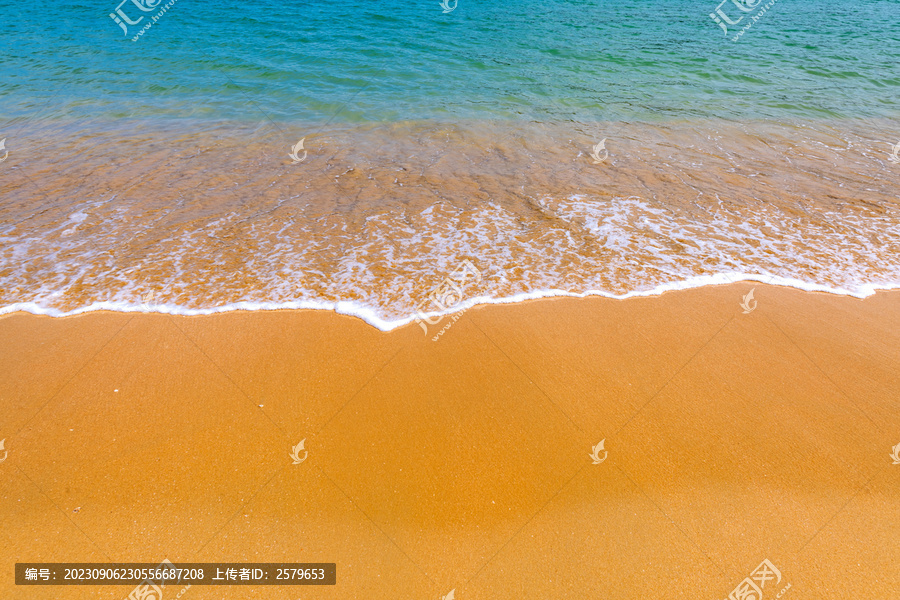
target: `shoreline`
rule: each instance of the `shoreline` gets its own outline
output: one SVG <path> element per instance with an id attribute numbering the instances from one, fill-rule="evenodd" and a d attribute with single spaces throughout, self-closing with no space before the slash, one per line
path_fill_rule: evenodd
<path id="1" fill-rule="evenodd" d="M 268 123 L 258 137 L 217 140 L 203 132 L 178 136 L 94 134 L 92 152 L 69 157 L 71 168 L 51 161 L 62 149 L 85 144 L 57 138 L 49 145 L 9 146 L 10 201 L 3 210 L 0 303 L 4 310 L 54 308 L 61 314 L 88 307 L 125 310 L 151 291 L 175 313 L 217 308 L 277 308 L 339 308 L 387 330 L 413 314 L 443 311 L 457 301 L 433 303 L 428 296 L 468 260 L 484 279 L 462 291 L 464 298 L 504 302 L 559 294 L 555 289 L 624 297 L 704 284 L 711 273 L 766 273 L 798 287 L 867 295 L 866 282 L 900 282 L 900 205 L 892 183 L 897 177 L 882 131 L 848 132 L 833 128 L 671 127 L 618 126 L 612 129 L 530 124 L 520 128 L 407 124 L 338 135 L 279 131 Z M 35 196 L 55 197 L 64 192 L 42 212 L 32 212 Z M 298 140 L 305 140 L 302 162 L 294 162 L 289 153 Z M 122 152 L 123 145 L 143 150 L 133 158 Z"/>
<path id="2" fill-rule="evenodd" d="M 252 312 L 287 311 L 327 311 L 335 314 L 354 317 L 383 332 L 389 332 L 417 322 L 425 318 L 451 317 L 475 308 L 497 305 L 511 305 L 553 298 L 601 298 L 615 300 L 658 297 L 668 293 L 701 288 L 727 286 L 742 283 L 754 283 L 863 300 L 879 293 L 900 291 L 900 284 L 863 284 L 858 291 L 832 288 L 824 285 L 776 276 L 731 274 L 696 276 L 689 280 L 660 285 L 650 290 L 630 292 L 622 295 L 596 290 L 577 292 L 561 290 L 542 290 L 521 293 L 501 298 L 478 297 L 465 299 L 444 311 L 429 311 L 407 317 L 391 320 L 384 318 L 375 309 L 349 301 L 327 302 L 311 300 L 302 300 L 278 303 L 241 301 L 211 308 L 194 309 L 162 304 L 148 305 L 114 301 L 97 302 L 85 307 L 66 311 L 43 307 L 34 302 L 22 302 L 0 307 L 0 317 L 20 313 L 58 318 L 66 318 L 99 312 L 158 314 L 178 316 L 208 316 L 239 311 Z"/>

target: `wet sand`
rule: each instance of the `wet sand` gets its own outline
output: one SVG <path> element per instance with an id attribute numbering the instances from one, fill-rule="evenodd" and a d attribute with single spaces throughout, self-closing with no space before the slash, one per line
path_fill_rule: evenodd
<path id="1" fill-rule="evenodd" d="M 880 293 L 864 300 L 742 282 L 625 300 L 567 298 L 468 309 L 435 343 L 430 339 L 449 319 L 424 332 L 414 324 L 385 334 L 357 319 L 324 311 L 239 312 L 199 317 L 101 312 L 57 319 L 20 313 L 0 317 L 0 434 L 9 453 L 0 468 L 0 599 L 125 598 L 131 587 L 14 587 L 12 563 L 28 561 L 336 562 L 336 587 L 192 587 L 181 598 L 443 598 L 453 589 L 457 600 L 543 598 L 724 598 L 766 558 L 781 571 L 781 581 L 768 581 L 763 598 L 809 598 L 885 599 L 900 588 L 900 469 L 888 455 L 900 439 L 900 293 Z M 308 457 L 292 465 L 291 448 L 304 439 Z M 757 305 L 746 315 L 739 304 L 752 287 Z M 603 439 L 599 465 L 588 456 Z"/>
<path id="2" fill-rule="evenodd" d="M 467 259 L 485 275 L 478 287 L 465 290 L 466 297 L 504 298 L 540 290 L 593 291 L 619 296 L 632 292 L 670 289 L 698 277 L 739 273 L 809 284 L 866 296 L 866 287 L 892 287 L 900 283 L 900 166 L 890 162 L 890 149 L 900 136 L 895 123 L 882 120 L 843 121 L 622 123 L 414 122 L 323 128 L 322 124 L 168 123 L 145 122 L 80 124 L 69 128 L 47 124 L 10 149 L 0 189 L 0 308 L 29 302 L 58 316 L 104 301 L 114 310 L 140 305 L 145 294 L 154 293 L 153 303 L 196 312 L 246 301 L 265 308 L 308 308 L 341 301 L 355 302 L 387 321 L 399 321 L 414 313 L 435 288 Z M 300 138 L 305 140 L 304 161 L 294 164 L 288 153 Z M 599 164 L 590 155 L 601 140 L 606 140 Z"/>

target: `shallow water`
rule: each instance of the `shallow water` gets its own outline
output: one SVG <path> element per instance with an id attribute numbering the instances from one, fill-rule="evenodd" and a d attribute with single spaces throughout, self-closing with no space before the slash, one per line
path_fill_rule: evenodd
<path id="1" fill-rule="evenodd" d="M 734 43 L 709 17 L 717 3 L 556 0 L 491 4 L 462 1 L 447 15 L 436 1 L 409 3 L 177 3 L 135 42 L 107 16 L 116 6 L 71 2 L 47 17 L 18 4 L 5 10 L 10 30 L 0 42 L 0 133 L 10 154 L 0 165 L 0 311 L 24 310 L 59 315 L 100 308 L 194 313 L 239 308 L 316 307 L 351 312 L 384 329 L 406 322 L 418 312 L 444 312 L 482 301 L 507 301 L 552 294 L 630 295 L 749 278 L 860 296 L 900 285 L 899 164 L 889 159 L 900 138 L 897 2 L 869 0 L 839 6 L 814 0 L 777 3 Z M 448 292 L 448 278 L 465 263 L 478 274 Z M 302 138 L 307 158 L 295 164 L 287 153 Z"/>
<path id="2" fill-rule="evenodd" d="M 587 122 L 680 120 L 898 117 L 900 74 L 897 65 L 900 7 L 894 0 L 856 0 L 849 4 L 819 0 L 779 0 L 734 43 L 731 38 L 762 9 L 759 0 L 746 0 L 756 9 L 742 14 L 731 1 L 720 9 L 737 24 L 726 34 L 710 17 L 721 0 L 511 0 L 495 3 L 460 0 L 452 12 L 444 15 L 438 0 L 398 1 L 296 2 L 222 0 L 210 3 L 176 2 L 136 43 L 132 35 L 156 13 L 139 11 L 132 2 L 74 0 L 38 13 L 22 2 L 3 7 L 0 113 L 12 127 L 21 121 L 59 117 L 106 120 L 161 117 L 218 120 L 256 120 L 264 115 L 275 122 L 469 121 L 499 119 Z M 125 33 L 109 16 L 118 5 L 131 20 L 144 19 Z M 160 0 L 133 0 L 154 6 Z"/>
<path id="3" fill-rule="evenodd" d="M 441 125 L 425 122 L 334 129 L 305 136 L 306 159 L 295 164 L 284 141 L 305 135 L 267 124 L 235 134 L 237 123 L 189 134 L 134 122 L 127 145 L 116 132 L 70 137 L 57 130 L 31 140 L 7 167 L 7 198 L 0 215 L 0 305 L 65 314 L 87 307 L 154 308 L 178 312 L 205 312 L 244 303 L 245 308 L 352 305 L 343 308 L 385 328 L 398 324 L 418 311 L 440 312 L 475 298 L 496 299 L 565 292 L 625 296 L 747 276 L 862 296 L 900 283 L 900 166 L 890 162 L 890 146 L 879 140 L 889 122 L 707 124 L 705 131 L 694 124 L 519 124 L 492 122 Z M 466 260 L 478 271 L 448 305 L 428 298 Z"/>

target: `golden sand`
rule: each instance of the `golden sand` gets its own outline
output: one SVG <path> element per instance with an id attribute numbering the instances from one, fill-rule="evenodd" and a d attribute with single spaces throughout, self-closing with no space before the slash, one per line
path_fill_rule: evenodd
<path id="1" fill-rule="evenodd" d="M 455 599 L 670 598 L 722 600 L 766 558 L 780 571 L 781 581 L 767 581 L 763 598 L 848 598 L 885 600 L 900 590 L 900 472 L 888 454 L 900 440 L 900 293 L 881 293 L 863 300 L 743 283 L 620 301 L 600 298 L 547 300 L 469 309 L 434 343 L 416 324 L 385 334 L 359 320 L 323 311 L 238 312 L 204 317 L 106 313 L 56 319 L 19 313 L 0 318 L 0 434 L 9 456 L 0 464 L 0 598 L 125 598 L 131 587 L 15 587 L 14 562 L 237 562 L 336 562 L 336 587 L 191 587 L 181 598 L 440 599 L 453 590 Z M 308 459 L 295 465 L 288 453 L 303 439 Z M 744 314 L 740 299 L 755 286 L 756 309 Z"/>

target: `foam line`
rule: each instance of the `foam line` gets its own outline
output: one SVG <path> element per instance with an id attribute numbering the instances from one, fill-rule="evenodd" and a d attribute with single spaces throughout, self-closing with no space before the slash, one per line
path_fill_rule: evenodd
<path id="1" fill-rule="evenodd" d="M 98 311 L 157 313 L 185 316 L 208 315 L 237 311 L 296 310 L 329 310 L 339 314 L 355 317 L 382 331 L 390 331 L 415 322 L 418 315 L 393 320 L 385 319 L 376 309 L 349 301 L 328 302 L 314 301 L 268 302 L 236 302 L 213 308 L 191 309 L 169 304 L 147 306 L 121 302 L 103 301 L 69 311 L 43 307 L 34 302 L 22 302 L 0 307 L 0 315 L 21 312 L 60 318 Z M 792 278 L 758 274 L 725 273 L 721 274 L 696 276 L 683 280 L 658 285 L 651 289 L 615 294 L 599 290 L 589 290 L 579 293 L 555 289 L 539 290 L 498 298 L 481 296 L 466 300 L 445 311 L 424 313 L 428 318 L 441 317 L 479 305 L 500 304 L 512 304 L 544 298 L 557 297 L 583 298 L 596 296 L 622 300 L 635 297 L 652 297 L 671 291 L 750 281 L 799 289 L 804 291 L 828 293 L 862 299 L 874 295 L 877 291 L 900 289 L 900 283 L 878 284 L 862 284 L 856 291 L 836 288 Z"/>

